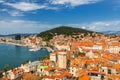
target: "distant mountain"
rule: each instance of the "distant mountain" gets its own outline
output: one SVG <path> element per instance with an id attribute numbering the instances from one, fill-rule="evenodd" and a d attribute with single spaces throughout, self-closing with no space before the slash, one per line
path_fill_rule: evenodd
<path id="1" fill-rule="evenodd" d="M 3 35 L 0 35 L 0 37 L 3 37 Z"/>
<path id="2" fill-rule="evenodd" d="M 115 34 L 113 35 L 117 34 L 115 35 L 120 35 L 120 31 L 104 31 L 100 33 L 109 34 Z"/>
<path id="3" fill-rule="evenodd" d="M 42 32 L 39 34 L 37 35 L 43 38 L 44 40 L 48 41 L 53 38 L 54 35 L 55 37 L 56 33 L 58 35 L 62 34 L 67 35 L 72 35 L 76 33 L 83 33 L 88 34 L 89 33 L 93 33 L 93 31 L 85 30 L 86 29 L 75 28 L 67 26 L 62 26 L 54 28 L 53 29 Z"/>
<path id="4" fill-rule="evenodd" d="M 30 33 L 21 34 L 23 33 L 18 33 L 16 34 L 12 34 L 4 35 L 0 35 L 0 37 L 9 37 L 13 38 L 17 35 L 21 35 L 21 37 L 33 35 L 38 35 L 36 33 L 32 34 L 33 33 L 28 34 Z"/>

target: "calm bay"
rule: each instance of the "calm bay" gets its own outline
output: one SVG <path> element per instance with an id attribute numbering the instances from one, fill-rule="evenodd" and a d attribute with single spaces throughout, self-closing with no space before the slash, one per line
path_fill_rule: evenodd
<path id="1" fill-rule="evenodd" d="M 9 68 L 14 68 L 19 66 L 23 63 L 29 60 L 31 61 L 35 61 L 36 60 L 40 57 L 42 57 L 49 54 L 50 53 L 46 50 L 41 50 L 34 52 L 30 52 L 28 47 L 17 46 L 15 45 L 7 44 L 3 43 L 1 44 L 0 45 L 0 70 L 4 69 L 5 64 L 8 64 L 9 66 Z"/>

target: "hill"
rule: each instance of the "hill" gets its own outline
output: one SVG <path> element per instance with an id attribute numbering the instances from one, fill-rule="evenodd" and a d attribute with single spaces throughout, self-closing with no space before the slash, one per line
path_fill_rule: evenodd
<path id="1" fill-rule="evenodd" d="M 42 37 L 44 40 L 48 41 L 53 38 L 54 35 L 55 37 L 56 33 L 58 35 L 62 34 L 67 35 L 71 35 L 79 33 L 83 33 L 88 34 L 89 33 L 93 33 L 93 31 L 86 30 L 84 29 L 76 28 L 65 26 L 59 26 L 61 27 L 57 27 L 53 29 L 42 32 L 41 33 L 36 36 L 38 36 Z"/>
<path id="2" fill-rule="evenodd" d="M 120 31 L 105 31 L 101 32 L 101 33 L 114 35 L 120 35 Z"/>

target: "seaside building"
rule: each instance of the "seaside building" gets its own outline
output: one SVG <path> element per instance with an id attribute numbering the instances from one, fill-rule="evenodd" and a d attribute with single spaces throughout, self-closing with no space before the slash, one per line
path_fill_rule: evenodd
<path id="1" fill-rule="evenodd" d="M 19 69 L 14 69 L 13 71 L 11 70 L 7 71 L 7 78 L 11 80 L 14 80 L 21 77 L 23 75 L 24 71 L 22 68 L 17 68 Z"/>
<path id="2" fill-rule="evenodd" d="M 26 64 L 22 64 L 20 68 L 21 68 L 25 71 L 24 72 L 36 71 L 37 69 L 38 64 L 39 66 L 40 61 L 38 61 L 30 62 L 30 61 Z"/>

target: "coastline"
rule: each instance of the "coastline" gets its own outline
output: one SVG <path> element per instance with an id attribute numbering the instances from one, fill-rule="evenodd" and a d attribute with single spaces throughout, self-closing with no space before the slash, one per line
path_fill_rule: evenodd
<path id="1" fill-rule="evenodd" d="M 20 44 L 9 42 L 2 42 L 4 41 L 0 42 L 0 45 L 2 43 L 9 44 L 13 45 L 18 46 L 28 47 L 30 49 L 35 49 L 33 48 L 32 47 L 32 46 Z M 54 50 L 49 47 L 40 47 L 42 48 L 38 50 L 40 50 L 44 48 L 45 49 L 49 52 L 54 52 Z M 37 49 L 36 51 L 38 51 Z M 36 47 L 37 47 L 37 46 L 36 45 Z M 33 51 L 34 51 L 35 50 L 33 50 Z"/>
<path id="2" fill-rule="evenodd" d="M 21 47 L 16 47 L 12 44 L 6 43 L 4 41 L 3 45 L 1 42 L 0 45 L 0 49 L 1 47 L 0 51 L 0 55 L 1 53 L 0 58 L 0 70 L 3 70 L 6 63 L 7 64 L 9 65 L 9 69 L 13 67 L 17 67 L 21 65 L 23 63 L 29 60 L 29 61 L 33 61 L 31 62 L 38 60 L 39 57 L 44 57 L 46 55 L 51 54 L 46 50 L 32 51 L 33 52 L 29 51 L 29 48 L 28 47 L 24 47 L 20 46 Z"/>
<path id="3" fill-rule="evenodd" d="M 14 45 L 19 46 L 21 46 L 30 47 L 25 45 L 19 44 L 18 44 L 10 42 L 0 42 L 0 45 L 2 43 Z"/>

